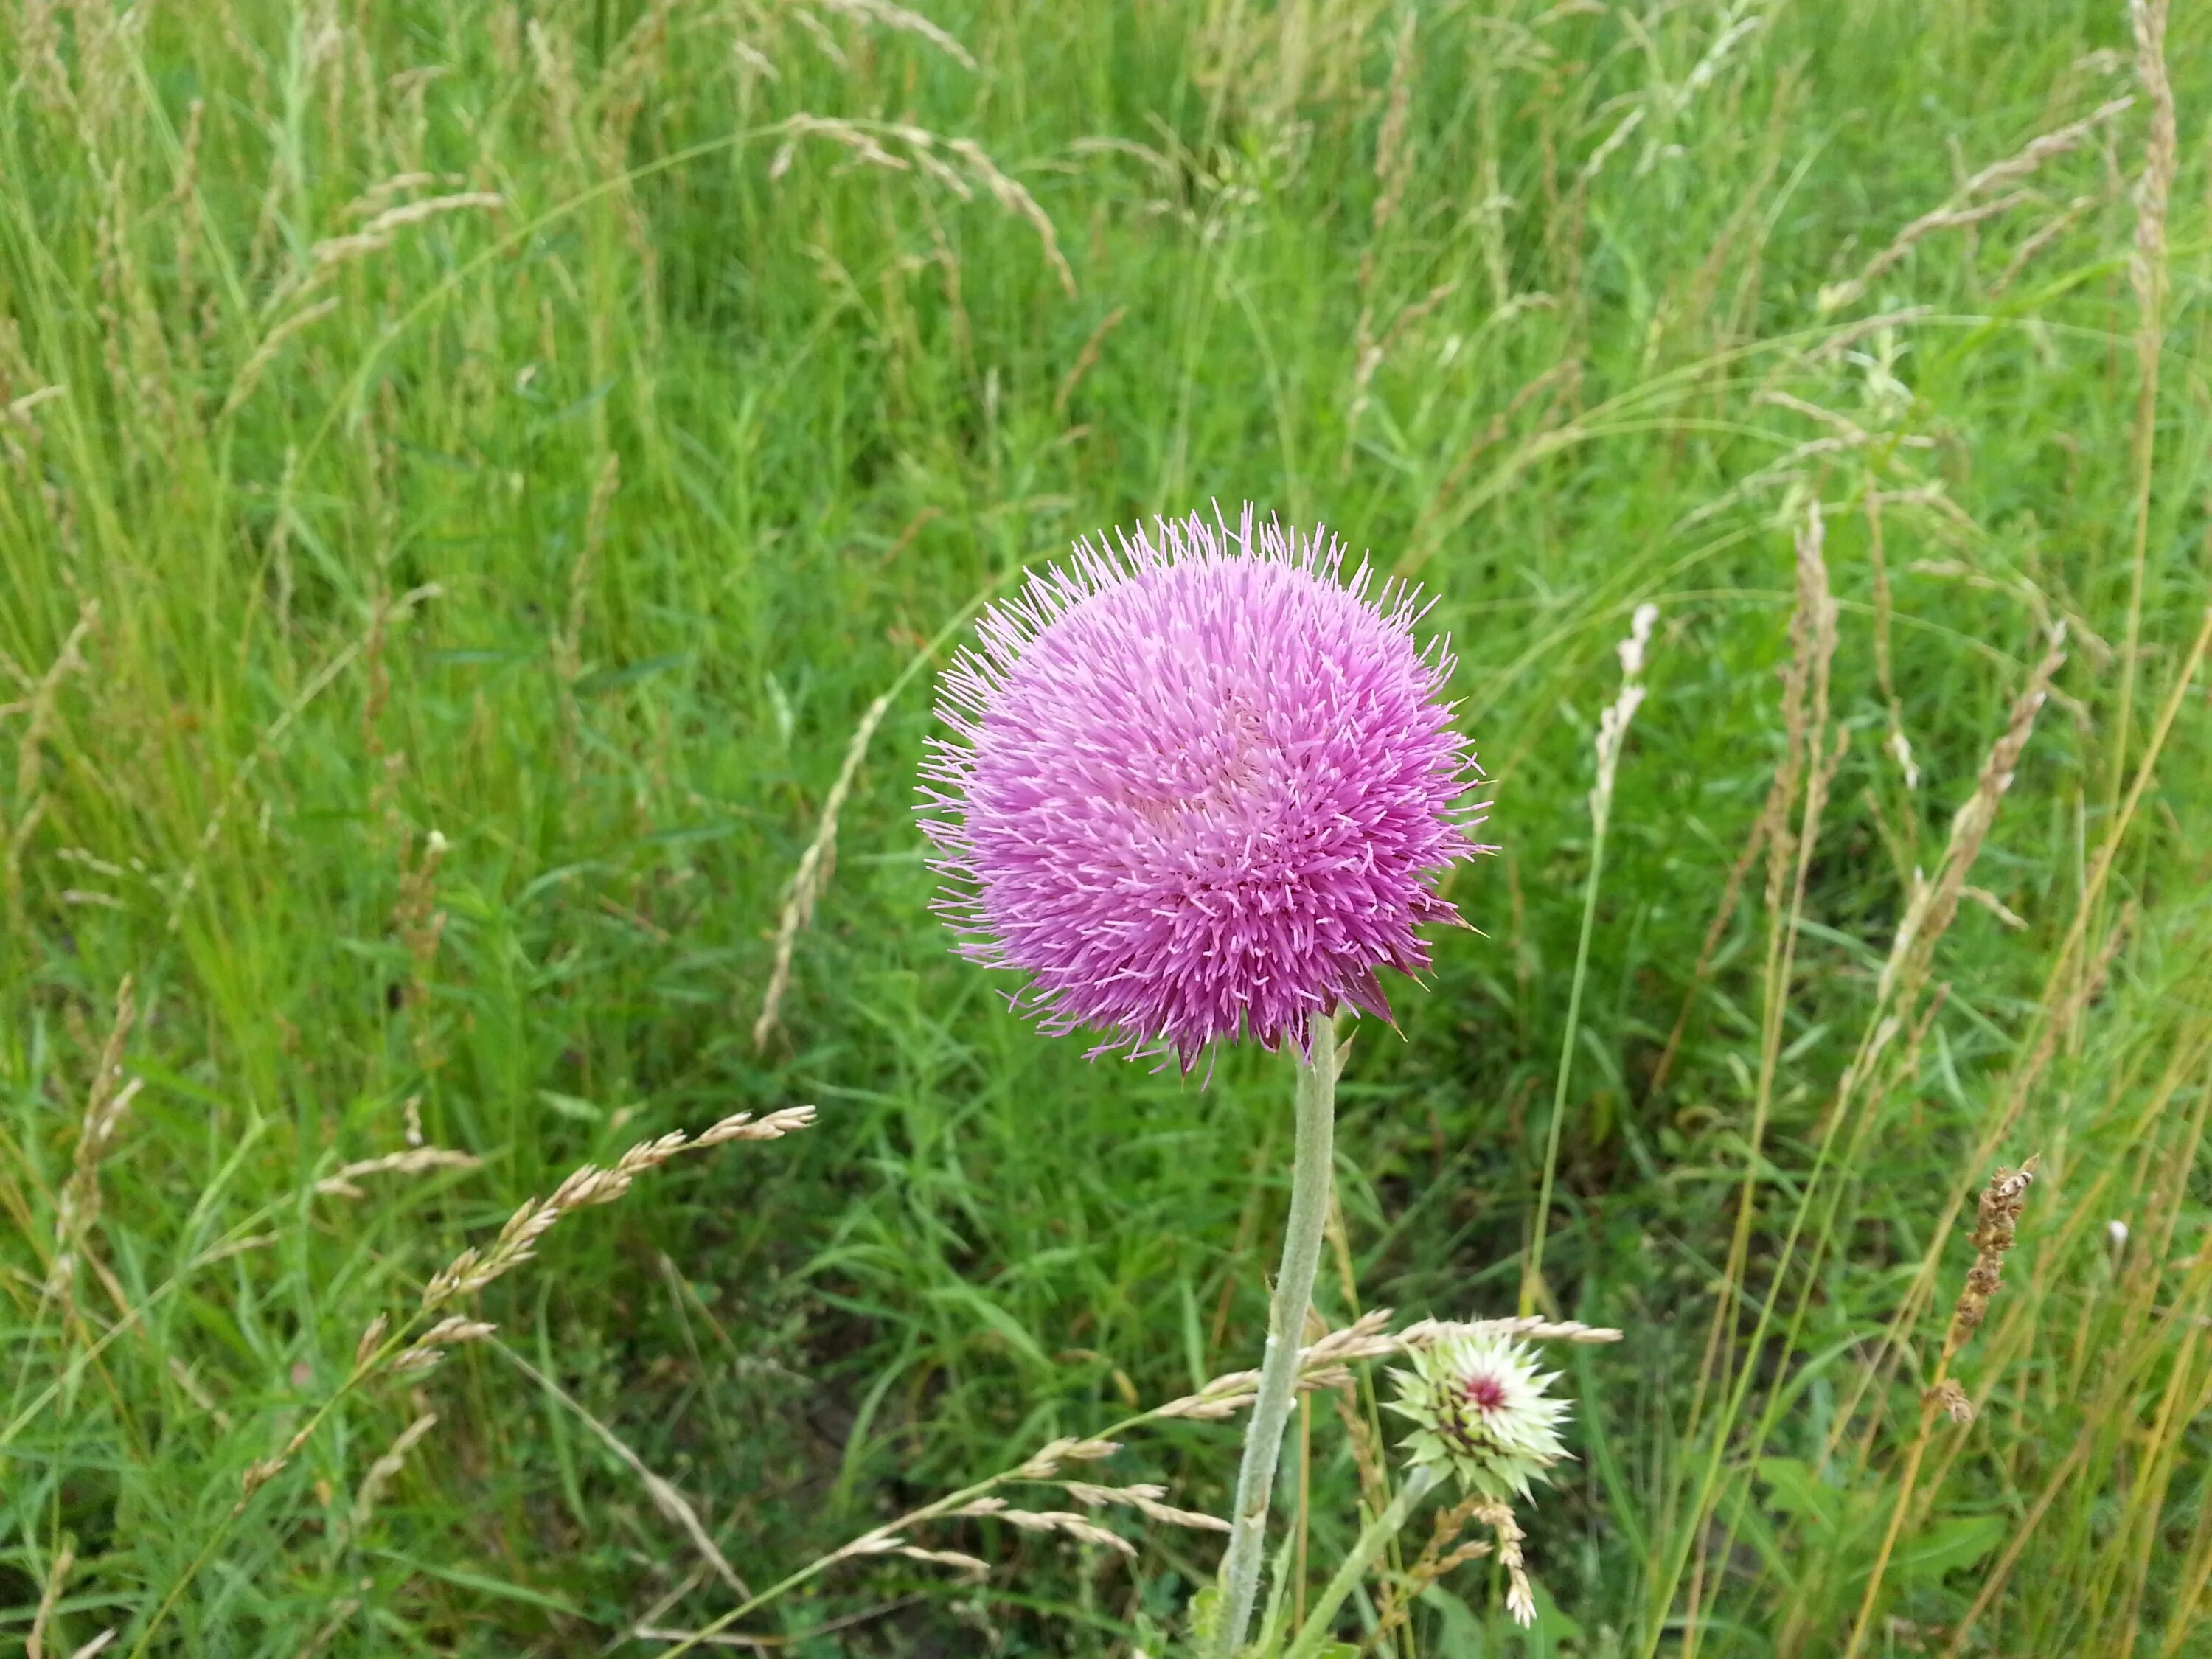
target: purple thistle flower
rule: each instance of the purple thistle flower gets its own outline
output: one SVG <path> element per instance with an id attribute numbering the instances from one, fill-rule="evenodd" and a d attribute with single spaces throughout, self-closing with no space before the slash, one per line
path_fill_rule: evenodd
<path id="1" fill-rule="evenodd" d="M 1248 1034 L 1272 1049 L 1287 1036 L 1304 1050 L 1310 1017 L 1346 1000 L 1389 1018 L 1378 967 L 1413 973 L 1430 965 L 1419 924 L 1461 920 L 1433 885 L 1444 868 L 1481 850 L 1469 836 L 1484 808 L 1462 804 L 1482 773 L 1439 697 L 1454 665 L 1444 641 L 1417 647 L 1413 629 L 1427 607 L 1395 580 L 1375 592 L 1367 565 L 1341 579 L 1342 544 L 1322 530 L 1291 538 L 1246 508 L 1236 532 L 1199 518 L 1117 534 L 1118 552 L 1079 542 L 1071 563 L 1030 574 L 1020 596 L 990 608 L 941 680 L 937 713 L 956 736 L 931 738 L 921 822 L 947 886 L 939 904 L 971 961 L 1026 972 L 1030 982 L 1010 999 L 1054 1034 L 1086 1025 L 1109 1034 L 1100 1049 L 1166 1043 L 1188 1068 L 1206 1043 Z"/>

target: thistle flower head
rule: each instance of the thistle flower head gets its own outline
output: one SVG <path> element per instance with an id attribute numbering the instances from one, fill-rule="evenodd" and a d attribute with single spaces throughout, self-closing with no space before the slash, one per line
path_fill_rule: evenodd
<path id="1" fill-rule="evenodd" d="M 1570 1412 L 1568 1403 L 1547 1393 L 1559 1374 L 1539 1372 L 1532 1349 L 1500 1330 L 1475 1324 L 1448 1327 L 1438 1339 L 1411 1350 L 1412 1369 L 1391 1373 L 1399 1392 L 1390 1408 L 1414 1425 L 1404 1444 L 1415 1464 L 1433 1464 L 1457 1476 L 1464 1488 L 1498 1502 L 1530 1496 L 1530 1484 L 1569 1455 L 1556 1430 Z"/>
<path id="2" fill-rule="evenodd" d="M 1418 646 L 1413 629 L 1424 609 L 1412 592 L 1361 567 L 1345 580 L 1340 544 L 1321 530 L 1292 537 L 1246 509 L 1237 531 L 1198 518 L 1118 534 L 1112 550 L 1080 542 L 1068 564 L 1031 575 L 1019 596 L 991 609 L 943 679 L 937 711 L 953 735 L 934 740 L 924 769 L 922 823 L 947 888 L 940 904 L 971 960 L 1029 975 L 1015 1000 L 1055 1034 L 1085 1025 L 1108 1034 L 1101 1048 L 1170 1045 L 1188 1067 L 1208 1042 L 1248 1035 L 1270 1048 L 1287 1036 L 1303 1047 L 1310 1017 L 1347 1000 L 1388 1018 L 1377 968 L 1413 972 L 1429 965 L 1419 924 L 1459 918 L 1434 887 L 1441 871 L 1479 850 L 1468 835 L 1480 811 L 1462 803 L 1481 774 L 1439 697 L 1453 664 L 1443 642 Z"/>

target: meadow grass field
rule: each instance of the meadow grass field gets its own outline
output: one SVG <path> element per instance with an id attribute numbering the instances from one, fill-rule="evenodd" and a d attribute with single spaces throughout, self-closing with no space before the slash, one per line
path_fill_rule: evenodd
<path id="1" fill-rule="evenodd" d="M 1439 1572 L 1423 1516 L 1344 1607 L 1339 1654 L 1677 1656 L 2212 1654 L 2212 1185 L 2202 1154 L 2212 1090 L 2212 715 L 2207 689 L 2212 21 L 2200 6 L 1884 0 L 9 0 L 0 27 L 0 1086 L 1 1639 L 41 1656 L 679 1652 L 939 1654 L 1167 1655 L 1220 1554 L 1216 1534 L 1031 1481 L 1017 1505 L 1088 1523 L 944 1517 L 854 1553 L 769 1599 L 768 1587 L 897 1516 L 1256 1362 L 1288 1178 L 1291 1061 L 1232 1048 L 1190 1078 L 1041 1035 L 948 947 L 913 809 L 936 676 L 975 611 L 1085 532 L 1249 499 L 1425 586 L 1495 805 L 1427 981 L 1392 984 L 1397 1027 L 1350 1019 L 1322 1321 L 1536 1313 L 1622 1329 L 1619 1345 L 1558 1348 L 1577 1458 L 1520 1513 L 1538 1618 L 1519 1631 L 1495 1556 Z M 1373 1367 L 1299 1409 L 1276 1504 L 1285 1599 L 1307 1606 L 1399 1475 Z M 1152 1421 L 1075 1475 L 1225 1513 L 1239 1424 Z M 1637 607 L 1658 616 L 1599 846 L 1594 740 Z M 1984 1184 L 2034 1159 L 1998 1287 L 1969 1275 Z M 743 1112 L 782 1137 L 672 1147 Z"/>

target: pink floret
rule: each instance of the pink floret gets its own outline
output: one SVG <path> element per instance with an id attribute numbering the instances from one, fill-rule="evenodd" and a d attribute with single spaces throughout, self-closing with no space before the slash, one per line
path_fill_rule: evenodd
<path id="1" fill-rule="evenodd" d="M 1342 545 L 1322 530 L 1291 538 L 1246 509 L 1237 530 L 1191 518 L 1118 535 L 1115 550 L 1081 542 L 1068 565 L 1031 574 L 1019 597 L 989 609 L 940 682 L 938 713 L 954 737 L 931 739 L 921 819 L 947 888 L 940 905 L 971 960 L 1029 975 L 1015 1000 L 1054 1034 L 1085 1026 L 1108 1034 L 1102 1048 L 1171 1047 L 1188 1067 L 1209 1042 L 1240 1037 L 1304 1044 L 1310 1016 L 1346 1000 L 1388 1018 L 1377 968 L 1414 973 L 1430 965 L 1419 925 L 1461 919 L 1435 888 L 1445 868 L 1482 850 L 1470 837 L 1484 808 L 1466 802 L 1482 774 L 1440 697 L 1454 665 L 1444 641 L 1418 647 L 1413 630 L 1425 606 L 1395 580 L 1375 591 L 1368 566 L 1341 578 Z"/>

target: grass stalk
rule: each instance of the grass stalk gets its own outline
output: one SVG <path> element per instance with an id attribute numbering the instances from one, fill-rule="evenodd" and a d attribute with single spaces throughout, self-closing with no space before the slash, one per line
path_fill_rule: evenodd
<path id="1" fill-rule="evenodd" d="M 1584 884 L 1583 902 L 1565 1016 L 1532 1232 L 1516 1304 L 1516 1312 L 1523 1317 L 1535 1312 L 1541 1285 L 1542 1262 L 1565 1115 L 1602 872 L 1608 811 L 1594 819 L 1590 866 Z"/>
<path id="2" fill-rule="evenodd" d="M 1913 1502 L 1917 1480 L 1939 1417 L 1947 1414 L 1947 1400 L 1955 1402 L 1954 1420 L 1971 1420 L 1973 1410 L 1950 1376 L 1950 1369 L 1964 1344 L 1984 1317 L 1989 1299 L 1999 1285 L 2003 1256 L 2011 1249 L 2021 1199 L 2032 1178 L 2035 1158 L 2030 1158 L 2018 1172 L 2000 1169 L 1984 1193 L 1976 1240 L 1978 1253 L 1921 1401 L 1917 1427 L 1898 1480 L 1898 1491 L 1844 1651 L 1844 1659 L 1856 1659 L 1871 1626 L 1885 1576 Z"/>
<path id="3" fill-rule="evenodd" d="M 1524 1318 L 1534 1312 L 1542 1290 L 1541 1267 L 1562 1131 L 1603 869 L 1604 855 L 1620 760 L 1629 727 L 1646 693 L 1642 679 L 1645 653 L 1657 615 L 1656 607 L 1647 604 L 1635 611 L 1630 635 L 1617 648 L 1622 671 L 1622 687 L 1613 703 L 1602 712 L 1595 740 L 1596 774 L 1588 800 L 1592 826 L 1590 867 L 1585 880 L 1575 964 L 1571 978 L 1532 1234 L 1518 1297 L 1517 1313 Z"/>
<path id="4" fill-rule="evenodd" d="M 2130 437 L 2132 532 L 2118 692 L 2106 781 L 2106 811 L 2117 810 L 2127 765 L 2138 675 L 2154 470 L 2156 419 L 2168 283 L 2166 220 L 2177 156 L 2176 112 L 2165 57 L 2168 0 L 2127 0 L 2137 74 L 2149 106 L 2150 125 L 2136 193 L 2136 224 L 2128 272 L 2139 313 L 2135 343 L 2137 368 L 2136 402 Z"/>

